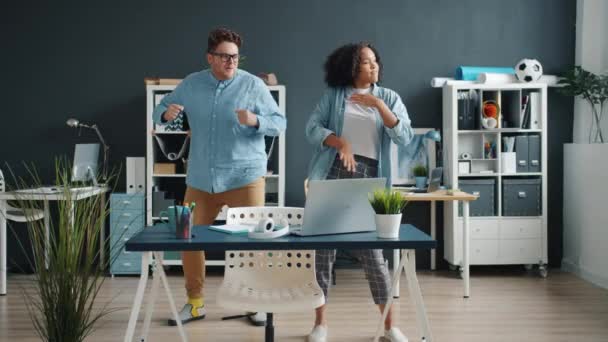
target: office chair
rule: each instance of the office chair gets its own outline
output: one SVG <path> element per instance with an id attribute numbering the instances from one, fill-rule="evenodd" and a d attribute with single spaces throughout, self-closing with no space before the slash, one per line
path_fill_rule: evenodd
<path id="1" fill-rule="evenodd" d="M 12 221 L 17 222 L 30 222 L 42 219 L 44 218 L 44 211 L 39 209 L 24 209 L 16 208 L 10 205 L 7 200 L 5 203 L 6 209 L 6 213 L 3 219 Z M 0 172 L 0 193 L 5 193 L 5 181 L 4 176 L 1 169 Z M 5 256 L 6 256 L 7 251 L 3 249 L 0 253 Z M 48 238 L 46 241 L 46 245 L 47 251 L 49 246 Z M 49 237 L 48 231 L 45 236 Z"/>
<path id="2" fill-rule="evenodd" d="M 17 222 L 29 222 L 39 220 L 44 218 L 44 214 L 43 210 L 37 209 L 22 209 L 13 207 L 7 203 L 6 206 L 6 219 Z M 0 192 L 5 192 L 5 183 L 4 176 L 1 169 L 0 171 Z"/>
<path id="3" fill-rule="evenodd" d="M 260 312 L 266 312 L 265 341 L 274 341 L 273 313 L 295 312 L 315 309 L 325 303 L 325 297 L 316 280 L 315 269 L 315 256 L 314 251 L 304 250 L 277 250 L 269 251 L 254 250 L 250 251 L 226 251 L 224 280 L 218 291 L 216 303 L 222 307 L 241 311 Z M 290 225 L 302 223 L 303 213 L 303 208 L 275 207 L 240 207 L 227 209 L 227 224 L 257 224 L 261 219 L 271 218 L 276 221 L 286 217 Z M 226 317 L 227 318 L 243 317 L 247 315 Z"/>

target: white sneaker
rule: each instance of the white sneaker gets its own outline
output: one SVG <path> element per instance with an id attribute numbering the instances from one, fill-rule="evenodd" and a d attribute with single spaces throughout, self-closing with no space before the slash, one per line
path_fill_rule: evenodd
<path id="1" fill-rule="evenodd" d="M 392 326 L 389 330 L 385 330 L 385 332 L 384 337 L 385 341 L 396 342 L 408 342 L 408 338 L 401 332 L 399 328 L 393 327 Z"/>
<path id="2" fill-rule="evenodd" d="M 323 325 L 315 325 L 315 326 L 309 335 L 308 334 L 307 341 L 310 342 L 326 342 L 327 340 L 328 330 L 327 326 Z"/>

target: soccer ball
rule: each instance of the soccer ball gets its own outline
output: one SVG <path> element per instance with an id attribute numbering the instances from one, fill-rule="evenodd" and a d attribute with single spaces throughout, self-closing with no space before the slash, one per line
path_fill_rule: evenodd
<path id="1" fill-rule="evenodd" d="M 543 72 L 542 66 L 537 60 L 533 59 L 523 59 L 517 63 L 515 67 L 515 71 L 517 79 L 521 82 L 529 83 L 531 82 L 535 82 L 539 80 Z"/>

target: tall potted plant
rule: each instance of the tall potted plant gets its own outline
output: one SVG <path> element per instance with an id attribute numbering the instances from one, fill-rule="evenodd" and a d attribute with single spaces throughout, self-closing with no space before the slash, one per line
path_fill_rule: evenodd
<path id="1" fill-rule="evenodd" d="M 388 238 L 390 239 L 399 237 L 399 231 L 403 210 L 407 204 L 407 201 L 400 192 L 394 191 L 389 189 L 375 190 L 369 197 L 370 203 L 375 212 L 375 220 L 377 232 L 379 238 Z"/>
<path id="2" fill-rule="evenodd" d="M 608 75 L 598 75 L 584 69 L 580 66 L 575 66 L 574 68 L 564 73 L 558 83 L 562 86 L 558 91 L 567 96 L 580 97 L 585 100 L 591 109 L 592 115 L 591 126 L 589 130 L 589 143 L 604 143 L 603 133 L 601 127 L 601 122 L 608 98 Z"/>
<path id="3" fill-rule="evenodd" d="M 103 272 L 107 265 L 99 265 L 99 234 L 104 225 L 108 210 L 102 198 L 103 194 L 71 202 L 73 195 L 69 188 L 70 170 L 65 161 L 56 161 L 56 178 L 55 186 L 63 190 L 67 200 L 57 202 L 57 216 L 49 218 L 50 232 L 48 250 L 43 220 L 27 222 L 33 258 L 29 262 L 35 271 L 33 289 L 23 287 L 23 292 L 26 306 L 36 332 L 43 341 L 54 342 L 81 342 L 92 333 L 100 318 L 116 310 L 107 308 L 109 303 L 97 306 L 96 300 L 105 278 Z M 43 186 L 34 168 L 28 167 L 28 172 L 32 179 L 27 181 L 14 175 L 18 188 L 26 188 Z M 19 206 L 27 212 L 33 209 L 40 209 L 40 201 L 16 198 Z"/>

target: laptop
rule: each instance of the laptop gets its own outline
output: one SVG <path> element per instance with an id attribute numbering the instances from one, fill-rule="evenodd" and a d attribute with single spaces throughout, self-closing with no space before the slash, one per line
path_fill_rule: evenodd
<path id="1" fill-rule="evenodd" d="M 386 188 L 386 178 L 362 178 L 360 179 L 314 180 L 308 181 L 309 187 L 305 205 L 303 221 L 302 226 L 291 226 L 290 231 L 293 235 L 306 236 L 336 234 L 371 231 L 375 231 L 374 212 L 368 200 L 370 194 L 375 190 Z"/>
<path id="2" fill-rule="evenodd" d="M 421 189 L 415 188 L 416 189 L 407 190 L 415 193 L 428 193 L 433 192 L 439 189 L 441 183 L 442 175 L 442 167 L 436 167 L 438 168 L 434 168 L 431 172 L 431 175 L 428 187 L 425 189 Z"/>

